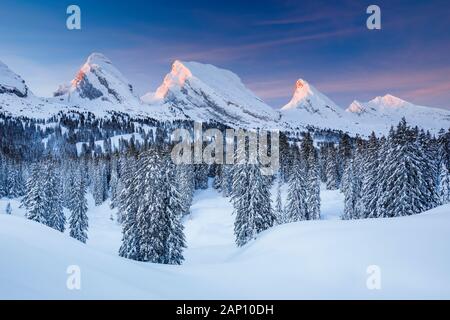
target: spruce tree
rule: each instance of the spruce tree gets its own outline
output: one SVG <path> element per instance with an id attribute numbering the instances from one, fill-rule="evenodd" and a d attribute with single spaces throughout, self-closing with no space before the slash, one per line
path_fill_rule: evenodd
<path id="1" fill-rule="evenodd" d="M 118 254 L 123 257 L 135 260 L 138 260 L 139 244 L 139 235 L 137 231 L 137 226 L 136 217 L 140 199 L 139 200 L 141 190 L 137 190 L 137 177 L 136 173 L 138 166 L 137 159 L 132 156 L 121 162 L 121 179 L 123 182 L 123 188 L 119 196 L 119 210 L 123 228 L 122 231 L 122 243 Z"/>
<path id="2" fill-rule="evenodd" d="M 318 165 L 318 160 L 316 154 L 313 149 L 309 154 L 307 161 L 308 166 L 306 185 L 306 220 L 320 220 L 320 181 Z"/>
<path id="3" fill-rule="evenodd" d="M 182 212 L 184 216 L 190 213 L 190 208 L 192 204 L 194 189 L 195 186 L 193 165 L 188 164 L 178 164 L 174 170 L 176 170 L 176 174 L 175 178 L 179 188 L 182 199 Z"/>
<path id="4" fill-rule="evenodd" d="M 31 169 L 31 173 L 27 181 L 26 186 L 26 193 L 22 200 L 22 204 L 26 209 L 26 217 L 31 220 L 47 225 L 49 224 L 49 212 L 46 207 L 46 195 L 42 179 L 43 175 L 43 168 L 39 167 L 38 165 L 34 164 Z"/>
<path id="5" fill-rule="evenodd" d="M 447 166 L 444 160 L 441 164 L 441 166 L 439 174 L 439 190 L 440 202 L 441 204 L 445 204 L 450 203 L 450 174 Z"/>
<path id="6" fill-rule="evenodd" d="M 49 161 L 46 167 L 46 176 L 43 184 L 44 186 L 46 207 L 48 211 L 48 218 L 47 225 L 61 232 L 64 232 L 65 228 L 66 219 L 63 210 L 62 202 L 63 203 L 61 190 L 62 186 L 59 174 L 56 167 L 55 163 Z"/>
<path id="7" fill-rule="evenodd" d="M 255 238 L 257 234 L 273 226 L 276 219 L 271 207 L 270 188 L 270 179 L 262 174 L 261 169 L 258 164 L 248 164 L 248 159 L 253 157 L 246 157 L 249 151 L 245 144 L 238 144 L 235 153 L 235 163 L 233 170 L 232 194 L 231 199 L 234 209 L 235 218 L 234 229 L 237 245 L 242 246 L 251 240 Z"/>
<path id="8" fill-rule="evenodd" d="M 351 159 L 346 163 L 342 179 L 342 191 L 344 194 L 344 211 L 342 219 L 346 220 L 353 219 L 358 219 L 359 217 L 357 210 L 358 190 L 355 182 L 354 165 L 354 161 Z"/>
<path id="9" fill-rule="evenodd" d="M 335 190 L 338 188 L 339 182 L 339 169 L 336 148 L 332 144 L 328 149 L 326 163 L 325 167 L 327 180 L 326 183 L 326 188 L 329 190 Z"/>
<path id="10" fill-rule="evenodd" d="M 166 214 L 169 222 L 167 226 L 165 244 L 163 264 L 181 264 L 184 259 L 182 252 L 185 247 L 186 249 L 185 239 L 183 231 L 183 226 L 181 222 L 181 218 L 184 213 L 189 210 L 186 197 L 181 192 L 190 192 L 186 189 L 180 189 L 180 185 L 178 184 L 175 176 L 176 172 L 175 165 L 171 162 L 170 157 L 166 156 L 165 159 L 166 168 L 163 183 L 165 187 L 165 196 L 164 201 Z"/>
<path id="11" fill-rule="evenodd" d="M 242 246 L 251 240 L 255 238 L 257 234 L 273 226 L 276 218 L 271 208 L 270 189 L 269 179 L 262 175 L 259 165 L 242 164 L 238 164 L 234 174 L 232 203 L 234 207 L 234 212 L 236 216 L 234 229 L 236 237 L 236 245 Z"/>
<path id="12" fill-rule="evenodd" d="M 387 142 L 385 160 L 383 161 L 379 171 L 380 175 L 380 197 L 378 200 L 378 215 L 382 217 L 395 217 L 416 214 L 425 211 L 428 207 L 428 202 L 425 176 L 423 172 L 425 159 L 421 149 L 417 142 L 415 131 L 408 127 L 405 118 L 398 125 L 396 130 L 391 131 Z"/>
<path id="13" fill-rule="evenodd" d="M 379 157 L 379 150 L 380 146 L 377 138 L 374 132 L 372 132 L 367 145 L 365 158 L 362 167 L 362 180 L 361 199 L 362 207 L 361 218 L 374 218 L 378 217 L 377 206 L 377 199 L 378 201 L 380 191 L 378 187 L 380 178 L 379 167 L 380 160 Z"/>
<path id="14" fill-rule="evenodd" d="M 71 213 L 69 220 L 70 236 L 84 243 L 85 243 L 88 238 L 87 232 L 88 228 L 88 218 L 87 214 L 88 209 L 86 197 L 86 188 L 84 180 L 81 172 L 79 172 L 75 178 L 72 188 L 72 196 L 71 203 L 70 207 Z"/>
<path id="15" fill-rule="evenodd" d="M 122 207 L 125 213 L 123 242 L 120 251 L 120 255 L 134 260 L 168 264 L 180 264 L 183 258 L 182 251 L 185 246 L 182 224 L 180 220 L 183 212 L 183 199 L 177 187 L 175 176 L 175 169 L 168 159 L 161 151 L 151 149 L 141 153 L 135 172 L 130 177 L 125 179 L 125 187 L 121 197 L 123 201 Z M 139 197 L 132 193 L 139 189 Z"/>
<path id="16" fill-rule="evenodd" d="M 281 224 L 285 223 L 285 219 L 283 206 L 282 202 L 281 191 L 282 181 L 281 174 L 279 174 L 277 178 L 277 192 L 275 206 L 275 210 L 276 220 L 277 224 Z"/>
<path id="17" fill-rule="evenodd" d="M 299 158 L 294 158 L 293 162 L 294 161 L 291 173 L 290 175 L 289 186 L 285 210 L 286 222 L 294 222 L 302 220 L 306 220 L 307 216 L 307 203 L 306 205 L 307 196 L 305 176 L 304 168 L 301 164 Z"/>

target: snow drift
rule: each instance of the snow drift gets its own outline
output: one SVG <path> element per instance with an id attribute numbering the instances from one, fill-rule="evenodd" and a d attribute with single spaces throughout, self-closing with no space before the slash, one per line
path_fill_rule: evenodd
<path id="1" fill-rule="evenodd" d="M 450 290 L 445 284 L 450 282 L 450 204 L 419 215 L 399 218 L 344 221 L 338 220 L 300 222 L 278 226 L 261 233 L 258 239 L 239 249 L 219 241 L 214 242 L 222 248 L 215 255 L 225 255 L 222 259 L 206 263 L 200 260 L 180 266 L 170 266 L 136 262 L 99 251 L 89 245 L 85 245 L 65 235 L 34 222 L 16 216 L 0 215 L 0 250 L 2 257 L 0 264 L 0 299 L 34 298 L 85 299 L 121 298 L 126 299 L 271 299 L 399 299 L 409 298 L 413 299 L 450 298 Z M 66 271 L 69 265 L 79 265 L 81 272 L 81 290 L 68 290 L 66 286 L 68 275 Z M 381 273 L 381 290 L 369 290 L 366 285 L 368 277 L 367 268 L 372 265 L 379 266 Z M 205 209 L 192 217 L 191 225 L 202 215 L 212 216 L 213 212 Z M 202 250 L 208 251 L 206 241 L 201 251 L 197 244 L 196 255 L 201 254 Z"/>

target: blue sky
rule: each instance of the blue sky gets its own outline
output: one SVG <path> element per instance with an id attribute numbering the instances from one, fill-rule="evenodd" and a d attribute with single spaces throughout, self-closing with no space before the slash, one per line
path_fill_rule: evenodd
<path id="1" fill-rule="evenodd" d="M 101 52 L 110 58 L 135 87 L 139 94 L 155 90 L 170 69 L 170 63 L 175 59 L 208 63 L 232 70 L 239 75 L 245 84 L 274 107 L 280 107 L 290 99 L 296 78 L 304 78 L 345 108 L 354 99 L 365 101 L 377 96 L 391 93 L 414 103 L 450 109 L 450 2 L 446 0 L 424 1 L 353 1 L 296 1 L 290 0 L 228 1 L 78 1 L 38 1 L 2 0 L 0 8 L 0 58 L 27 81 L 37 95 L 50 95 L 59 83 L 70 81 L 91 52 Z M 366 27 L 366 9 L 372 3 L 381 7 L 382 30 L 369 31 Z M 66 7 L 72 3 L 81 7 L 82 29 L 70 31 L 66 27 Z"/>

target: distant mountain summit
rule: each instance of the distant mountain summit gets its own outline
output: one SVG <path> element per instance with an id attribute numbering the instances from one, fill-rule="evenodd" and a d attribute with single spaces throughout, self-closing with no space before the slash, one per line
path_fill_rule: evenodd
<path id="1" fill-rule="evenodd" d="M 89 56 L 72 81 L 68 84 L 61 85 L 54 94 L 61 101 L 65 101 L 72 104 L 79 104 L 98 105 L 99 103 L 111 105 L 121 105 L 126 104 L 136 106 L 139 102 L 139 98 L 134 94 L 132 85 L 128 81 L 105 55 L 98 53 L 94 53 Z"/>
<path id="2" fill-rule="evenodd" d="M 166 76 L 156 92 L 147 94 L 142 98 L 144 102 L 163 105 L 172 116 L 200 121 L 213 121 L 226 124 L 235 127 L 254 128 L 277 127 L 278 113 L 259 98 L 244 85 L 238 76 L 230 71 L 216 67 L 212 65 L 193 62 L 184 62 L 176 60 L 172 65 L 171 71 Z"/>
<path id="3" fill-rule="evenodd" d="M 333 101 L 310 84 L 306 80 L 298 79 L 295 85 L 295 89 L 291 100 L 281 108 L 282 119 L 288 123 L 294 128 L 300 127 L 313 126 L 321 128 L 330 128 L 353 132 L 355 127 L 349 116 L 345 114 L 344 110 L 338 106 Z"/>
<path id="4" fill-rule="evenodd" d="M 383 96 L 379 96 L 367 102 L 353 101 L 346 110 L 346 112 L 355 116 L 355 121 L 367 128 L 370 128 L 375 131 L 386 131 L 392 126 L 397 124 L 404 116 L 411 125 L 422 127 L 421 128 L 435 132 L 442 128 L 450 128 L 450 111 L 441 109 L 416 105 L 390 94 L 387 94 Z"/>
<path id="5" fill-rule="evenodd" d="M 9 69 L 9 67 L 0 61 L 0 94 L 8 94 L 23 98 L 31 94 L 28 87 L 23 79 L 18 75 Z"/>
<path id="6" fill-rule="evenodd" d="M 52 98 L 35 97 L 23 79 L 0 61 L 0 112 L 13 116 L 47 119 L 58 113 L 72 111 L 91 112 L 100 118 L 118 112 L 137 118 L 151 118 L 158 121 L 191 120 L 201 122 L 216 122 L 230 127 L 250 129 L 278 129 L 284 131 L 303 131 L 309 128 L 340 130 L 354 135 L 359 134 L 368 136 L 372 131 L 384 135 L 404 117 L 412 125 L 417 126 L 435 133 L 442 128 L 446 129 L 450 128 L 450 111 L 446 110 L 416 105 L 389 94 L 377 97 L 367 102 L 353 101 L 345 111 L 304 79 L 297 79 L 291 100 L 279 110 L 273 109 L 246 87 L 235 73 L 209 64 L 176 61 L 172 64 L 171 69 L 155 92 L 150 92 L 139 98 L 134 92 L 133 87 L 130 83 L 105 55 L 98 53 L 92 53 L 70 82 L 59 87 Z"/>

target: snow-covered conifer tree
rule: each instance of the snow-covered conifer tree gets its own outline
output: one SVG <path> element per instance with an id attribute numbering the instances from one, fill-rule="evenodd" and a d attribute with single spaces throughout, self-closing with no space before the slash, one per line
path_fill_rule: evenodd
<path id="1" fill-rule="evenodd" d="M 74 180 L 71 193 L 72 197 L 70 206 L 71 214 L 69 220 L 70 236 L 84 243 L 85 243 L 88 238 L 87 232 L 88 228 L 88 218 L 87 214 L 88 209 L 86 197 L 86 188 L 83 176 L 81 172 L 78 172 Z"/>
<path id="2" fill-rule="evenodd" d="M 344 194 L 344 211 L 342 219 L 346 220 L 353 219 L 359 219 L 359 214 L 357 210 L 358 192 L 356 182 L 354 166 L 354 160 L 350 159 L 346 164 L 343 175 L 342 180 L 342 191 Z"/>
<path id="3" fill-rule="evenodd" d="M 25 195 L 22 200 L 22 205 L 27 209 L 26 217 L 31 220 L 47 225 L 48 225 L 49 216 L 49 212 L 46 207 L 46 194 L 44 188 L 44 184 L 42 180 L 43 175 L 42 170 L 44 169 L 35 164 L 31 168 L 31 173 L 27 181 L 26 186 L 26 191 Z"/>
<path id="4" fill-rule="evenodd" d="M 384 217 L 395 217 L 416 214 L 425 211 L 428 207 L 427 193 L 425 190 L 426 181 L 423 173 L 424 165 L 424 159 L 422 150 L 418 144 L 414 130 L 408 127 L 405 118 L 398 125 L 396 130 L 390 132 L 386 148 L 386 154 L 379 171 L 380 175 L 380 196 L 378 200 L 378 208 L 379 216 Z"/>
<path id="5" fill-rule="evenodd" d="M 43 185 L 45 196 L 46 210 L 48 210 L 48 216 L 47 225 L 61 232 L 64 232 L 65 228 L 66 219 L 63 211 L 62 200 L 61 180 L 55 164 L 53 162 L 49 161 L 45 167 L 46 168 Z"/>
<path id="6" fill-rule="evenodd" d="M 138 228 L 136 218 L 140 200 L 139 198 L 142 191 L 137 189 L 137 177 L 136 173 L 138 165 L 136 157 L 131 157 L 122 161 L 121 162 L 121 180 L 123 183 L 123 188 L 119 196 L 119 210 L 123 228 L 122 231 L 122 243 L 118 254 L 123 257 L 135 260 L 138 260 L 139 244 L 139 235 L 137 230 Z"/>
<path id="7" fill-rule="evenodd" d="M 308 168 L 306 184 L 306 219 L 311 220 L 320 220 L 320 181 L 318 165 L 318 160 L 316 156 L 314 151 L 309 154 L 308 161 Z"/>
<path id="8" fill-rule="evenodd" d="M 361 199 L 362 207 L 361 218 L 374 218 L 378 216 L 377 209 L 377 205 L 379 189 L 378 187 L 380 174 L 378 173 L 380 160 L 379 157 L 379 150 L 380 146 L 375 133 L 372 133 L 367 144 L 364 162 L 362 165 L 362 182 Z"/>
<path id="9" fill-rule="evenodd" d="M 234 227 L 236 238 L 236 245 L 242 246 L 251 240 L 255 238 L 257 234 L 273 226 L 276 218 L 271 208 L 270 189 L 269 179 L 262 175 L 260 166 L 252 164 L 246 164 L 247 157 L 243 155 L 247 152 L 245 147 L 239 144 L 236 153 L 236 159 L 238 159 L 233 170 L 233 191 L 231 199 L 236 217 Z"/>
<path id="10" fill-rule="evenodd" d="M 277 178 L 277 192 L 275 206 L 276 224 L 281 224 L 285 223 L 285 218 L 283 206 L 282 202 L 281 191 L 282 181 L 281 174 L 279 174 Z"/>
<path id="11" fill-rule="evenodd" d="M 450 203 L 450 174 L 447 166 L 445 162 L 443 161 L 442 161 L 440 170 L 439 179 L 439 190 L 440 202 L 441 204 L 445 204 Z"/>
<path id="12" fill-rule="evenodd" d="M 329 190 L 334 190 L 338 188 L 339 178 L 339 169 L 337 160 L 337 154 L 336 149 L 333 145 L 328 148 L 326 163 L 325 167 L 327 180 L 326 183 L 326 188 Z"/>
<path id="13" fill-rule="evenodd" d="M 166 234 L 164 236 L 165 243 L 163 263 L 168 264 L 181 264 L 184 259 L 182 252 L 186 245 L 183 230 L 183 226 L 181 222 L 181 217 L 186 210 L 187 202 L 186 198 L 180 191 L 180 186 L 177 182 L 175 174 L 176 174 L 175 166 L 167 155 L 165 158 L 166 168 L 163 183 L 165 191 L 165 199 L 164 201 L 167 218 L 169 222 L 167 226 Z M 182 192 L 190 192 L 185 187 Z"/>
<path id="14" fill-rule="evenodd" d="M 286 205 L 285 208 L 285 214 L 287 222 L 294 222 L 302 220 L 306 220 L 307 216 L 307 203 L 306 205 L 307 196 L 304 165 L 302 166 L 298 157 L 293 159 L 293 167 L 290 175 L 289 186 Z"/>

